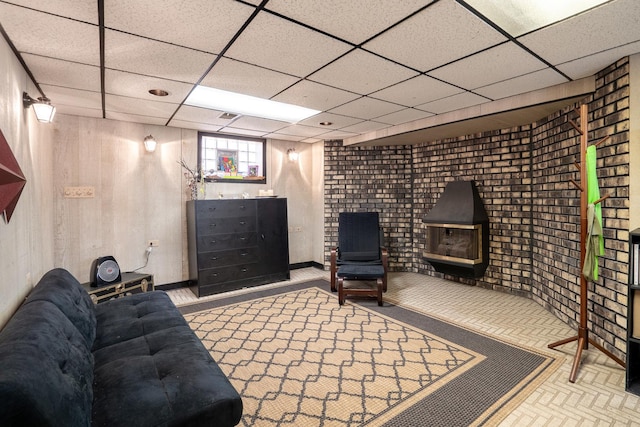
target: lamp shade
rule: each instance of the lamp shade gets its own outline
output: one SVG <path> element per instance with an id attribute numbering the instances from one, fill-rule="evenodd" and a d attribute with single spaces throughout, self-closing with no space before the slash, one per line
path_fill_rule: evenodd
<path id="1" fill-rule="evenodd" d="M 148 136 L 144 138 L 144 146 L 146 151 L 151 153 L 155 151 L 157 145 L 157 141 L 155 139 L 152 135 L 148 135 Z"/>
<path id="2" fill-rule="evenodd" d="M 55 115 L 56 109 L 55 107 L 47 103 L 40 103 L 38 102 L 33 104 L 33 108 L 36 115 L 37 121 L 45 123 L 51 123 Z"/>

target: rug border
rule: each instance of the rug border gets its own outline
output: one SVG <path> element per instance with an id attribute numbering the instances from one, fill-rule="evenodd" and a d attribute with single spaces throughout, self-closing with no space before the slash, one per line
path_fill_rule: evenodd
<path id="1" fill-rule="evenodd" d="M 385 298 L 384 302 L 404 310 L 451 325 L 455 327 L 507 346 L 539 356 L 544 360 L 495 402 L 489 406 L 469 425 L 476 426 L 497 425 L 502 421 L 519 406 L 545 381 L 565 362 L 564 358 L 558 358 L 557 354 L 542 350 L 518 343 L 512 340 L 498 337 L 438 314 L 434 314 L 427 311 L 406 305 L 393 298 Z M 315 288 L 324 293 L 335 298 L 337 303 L 337 295 L 325 289 L 329 287 L 329 280 L 318 278 L 307 281 L 290 284 L 284 283 L 280 286 L 270 287 L 266 289 L 254 288 L 247 288 L 245 292 L 229 295 L 220 294 L 220 298 L 210 299 L 189 304 L 185 304 L 178 307 L 183 315 L 192 315 L 218 307 L 241 303 L 253 299 L 266 298 L 292 292 Z M 363 305 L 349 299 L 346 303 L 376 314 L 422 332 L 429 332 L 400 320 L 385 315 L 382 311 L 385 307 Z M 369 422 L 367 426 L 381 425 L 394 419 L 397 414 L 387 417 L 382 414 Z M 419 399 L 412 403 L 407 409 L 415 405 Z"/>

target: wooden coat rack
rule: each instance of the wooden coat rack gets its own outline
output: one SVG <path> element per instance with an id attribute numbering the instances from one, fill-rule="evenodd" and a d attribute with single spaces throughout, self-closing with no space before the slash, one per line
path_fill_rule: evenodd
<path id="1" fill-rule="evenodd" d="M 580 213 L 581 219 L 580 228 L 580 314 L 578 332 L 577 336 L 561 340 L 548 345 L 549 349 L 578 340 L 578 344 L 569 380 L 571 384 L 575 382 L 583 350 L 588 349 L 588 344 L 591 344 L 624 368 L 625 363 L 589 337 L 587 313 L 588 294 L 588 283 L 582 271 L 586 256 L 586 243 L 588 235 L 588 227 L 587 212 L 588 204 L 586 154 L 588 146 L 588 106 L 584 103 L 577 112 L 580 116 L 580 126 L 570 119 L 571 124 L 580 134 L 580 164 L 575 164 L 580 173 L 580 183 L 570 179 L 580 192 Z M 592 203 L 597 205 L 610 196 L 608 194 Z M 594 144 L 598 146 L 610 138 L 608 136 Z"/>

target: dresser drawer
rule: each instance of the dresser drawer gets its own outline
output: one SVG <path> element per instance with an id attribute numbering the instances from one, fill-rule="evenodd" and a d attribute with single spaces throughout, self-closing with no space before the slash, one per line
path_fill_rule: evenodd
<path id="1" fill-rule="evenodd" d="M 222 200 L 200 201 L 196 201 L 195 206 L 195 210 L 198 221 L 209 218 L 232 218 L 241 216 L 245 217 L 252 216 L 255 218 L 257 210 L 257 205 L 255 200 L 242 200 Z"/>
<path id="2" fill-rule="evenodd" d="M 255 246 L 257 245 L 257 236 L 256 232 L 249 232 L 247 233 L 234 233 L 228 234 L 206 235 L 198 236 L 198 253 L 243 248 Z"/>
<path id="3" fill-rule="evenodd" d="M 198 234 L 206 235 L 236 233 L 242 233 L 256 231 L 257 225 L 255 216 L 237 216 L 233 217 L 225 218 L 220 217 L 216 218 L 207 218 L 202 220 L 198 225 Z"/>
<path id="4" fill-rule="evenodd" d="M 256 276 L 258 273 L 258 268 L 259 264 L 255 263 L 248 263 L 239 265 L 208 269 L 199 271 L 199 275 L 198 286 L 204 286 L 224 282 L 240 280 Z"/>
<path id="5" fill-rule="evenodd" d="M 198 266 L 202 269 L 206 269 L 234 265 L 258 262 L 258 247 L 249 247 L 247 248 L 199 253 L 198 256 Z"/>

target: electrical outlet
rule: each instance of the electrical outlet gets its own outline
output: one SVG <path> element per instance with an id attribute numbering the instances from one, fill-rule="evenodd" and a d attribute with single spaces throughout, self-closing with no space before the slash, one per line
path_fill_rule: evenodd
<path id="1" fill-rule="evenodd" d="M 150 247 L 158 247 L 159 245 L 159 240 L 148 240 L 147 246 Z"/>

